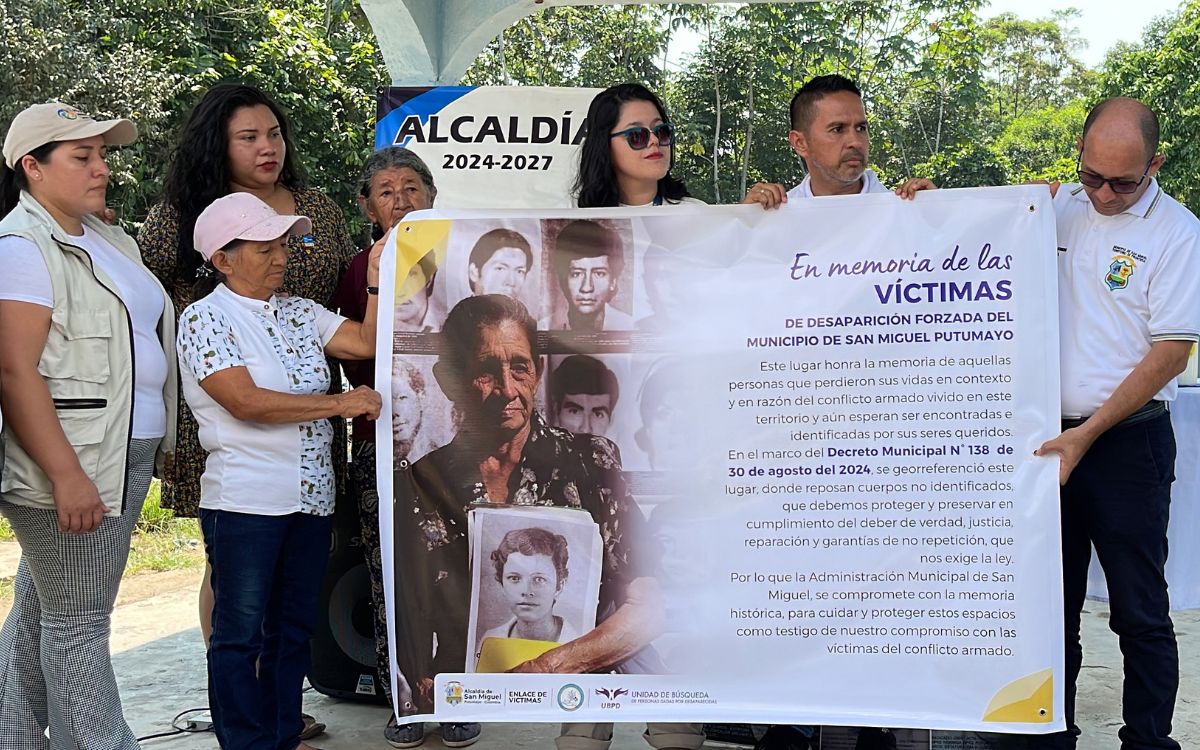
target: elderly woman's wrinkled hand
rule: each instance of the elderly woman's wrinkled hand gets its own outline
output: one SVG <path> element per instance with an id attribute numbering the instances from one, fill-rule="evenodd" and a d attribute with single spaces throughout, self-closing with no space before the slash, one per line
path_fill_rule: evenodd
<path id="1" fill-rule="evenodd" d="M 555 669 L 544 656 L 539 657 L 521 663 L 509 670 L 510 673 L 555 673 Z"/>
<path id="2" fill-rule="evenodd" d="M 378 286 L 380 269 L 380 259 L 383 251 L 387 243 L 385 236 L 374 243 L 368 255 L 368 270 L 367 277 L 368 285 L 374 286 Z"/>
<path id="3" fill-rule="evenodd" d="M 382 402 L 380 394 L 369 387 L 360 385 L 348 392 L 337 395 L 340 417 L 349 418 L 363 416 L 372 420 L 379 417 Z"/>

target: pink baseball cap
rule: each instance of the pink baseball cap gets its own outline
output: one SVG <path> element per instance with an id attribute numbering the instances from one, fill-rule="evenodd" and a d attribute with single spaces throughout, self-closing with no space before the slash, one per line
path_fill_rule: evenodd
<path id="1" fill-rule="evenodd" d="M 193 236 L 195 249 L 208 261 L 214 253 L 236 240 L 270 241 L 286 235 L 307 234 L 312 231 L 311 221 L 305 216 L 281 215 L 264 202 L 252 194 L 244 192 L 234 192 L 215 200 L 201 213 L 196 222 Z"/>

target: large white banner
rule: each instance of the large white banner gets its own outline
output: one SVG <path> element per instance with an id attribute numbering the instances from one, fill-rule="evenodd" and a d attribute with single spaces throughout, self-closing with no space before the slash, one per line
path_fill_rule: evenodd
<path id="1" fill-rule="evenodd" d="M 400 712 L 443 721 L 733 721 L 1043 733 L 1064 727 L 1057 460 L 1035 458 L 1032 451 L 1058 432 L 1059 397 L 1054 220 L 1044 186 L 924 192 L 912 203 L 887 194 L 792 202 L 775 212 L 753 206 L 412 214 L 394 233 L 380 292 L 396 306 L 381 328 L 377 383 L 386 384 L 379 456 L 381 517 Z"/>

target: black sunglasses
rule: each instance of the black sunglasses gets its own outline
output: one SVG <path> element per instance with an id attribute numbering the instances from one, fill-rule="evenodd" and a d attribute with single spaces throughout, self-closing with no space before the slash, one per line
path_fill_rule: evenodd
<path id="1" fill-rule="evenodd" d="M 650 128 L 642 126 L 636 126 L 612 133 L 610 138 L 624 137 L 632 150 L 643 150 L 649 146 L 651 134 L 655 137 L 659 146 L 671 146 L 675 130 L 672 124 L 664 122 Z"/>
<path id="2" fill-rule="evenodd" d="M 1128 179 L 1110 179 L 1093 172 L 1083 169 L 1081 165 L 1082 150 L 1077 160 L 1077 173 L 1080 183 L 1091 189 L 1098 189 L 1107 183 L 1113 192 L 1119 194 L 1129 194 L 1135 192 L 1148 176 L 1148 171 L 1155 157 L 1153 157 L 1148 161 L 1142 176 L 1136 181 Z"/>

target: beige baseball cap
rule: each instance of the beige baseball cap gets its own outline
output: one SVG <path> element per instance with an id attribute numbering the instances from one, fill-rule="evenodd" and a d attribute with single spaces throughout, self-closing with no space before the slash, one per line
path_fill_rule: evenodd
<path id="1" fill-rule="evenodd" d="M 15 116 L 4 139 L 3 154 L 5 162 L 10 169 L 15 169 L 19 160 L 37 148 L 51 142 L 77 140 L 102 135 L 107 145 L 127 145 L 137 139 L 137 128 L 129 119 L 116 119 L 99 121 L 69 105 L 57 102 L 30 106 Z"/>

